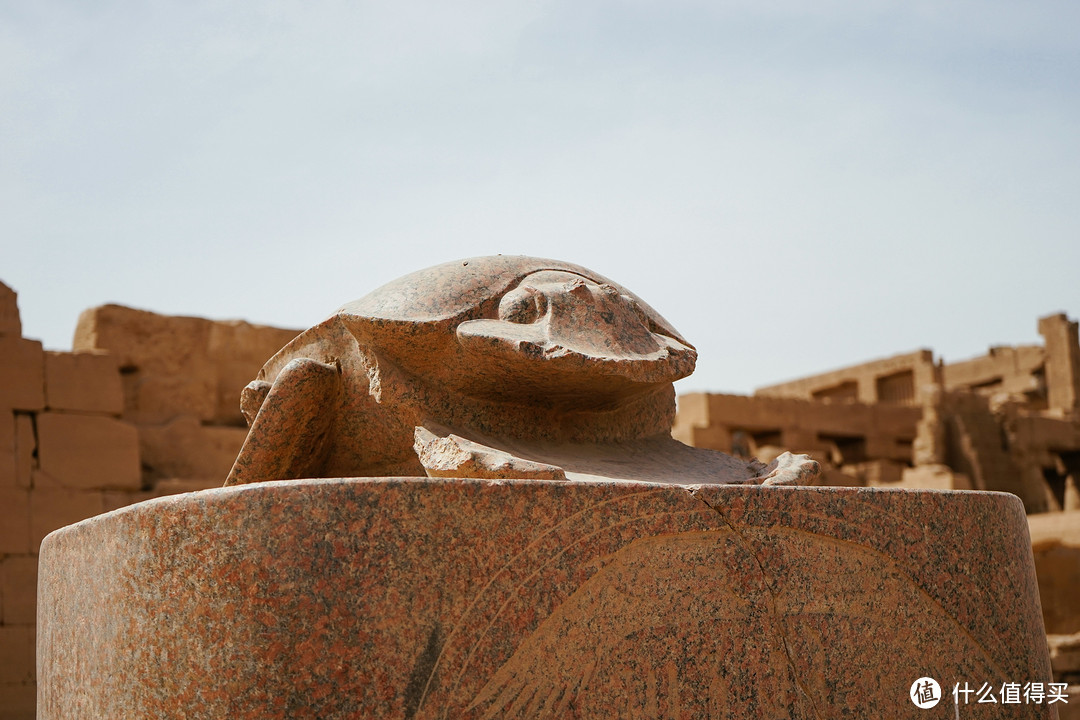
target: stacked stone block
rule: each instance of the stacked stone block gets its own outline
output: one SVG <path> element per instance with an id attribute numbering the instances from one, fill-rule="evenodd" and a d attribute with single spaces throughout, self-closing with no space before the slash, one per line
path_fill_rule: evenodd
<path id="1" fill-rule="evenodd" d="M 197 318 L 171 317 L 115 306 L 90 309 L 80 319 L 73 353 L 45 351 L 40 342 L 23 338 L 15 293 L 0 282 L 0 720 L 28 720 L 35 715 L 35 635 L 37 550 L 43 538 L 54 530 L 104 512 L 158 496 L 221 485 L 246 435 L 238 405 L 240 391 L 268 358 L 297 333 L 240 322 L 214 322 Z"/>
<path id="2" fill-rule="evenodd" d="M 825 469 L 821 484 L 893 486 L 900 481 L 902 470 L 911 459 L 912 445 L 921 412 L 920 408 L 886 404 L 834 403 L 797 398 L 716 394 L 687 394 L 679 397 L 679 408 L 672 436 L 690 445 L 728 452 L 740 452 L 734 435 L 741 432 L 747 444 L 741 450 L 768 463 L 782 450 L 810 454 Z M 859 439 L 849 447 L 844 447 L 844 438 Z M 844 472 L 832 472 L 840 467 Z"/>
<path id="3" fill-rule="evenodd" d="M 142 490 L 136 428 L 119 418 L 123 402 L 116 360 L 104 354 L 44 352 L 40 342 L 22 338 L 15 292 L 0 284 L 0 477 L 0 506 L 4 515 L 0 524 L 0 720 L 34 717 L 35 694 L 35 632 L 37 551 L 43 537 L 53 530 L 103 512 L 105 491 L 135 492 Z"/>

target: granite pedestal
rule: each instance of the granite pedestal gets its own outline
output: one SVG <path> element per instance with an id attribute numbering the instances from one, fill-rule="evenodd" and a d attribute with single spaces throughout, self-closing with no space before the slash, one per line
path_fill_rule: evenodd
<path id="1" fill-rule="evenodd" d="M 954 718 L 952 686 L 1050 681 L 1051 677 L 1025 516 L 1018 498 L 999 493 L 798 487 L 720 486 L 371 478 L 265 482 L 152 500 L 53 532 L 40 548 L 38 670 L 40 719 L 123 718 Z M 976 704 L 972 697 L 959 717 L 1053 718 L 1048 704 Z M 908 697 L 913 681 L 934 677 L 947 697 L 933 709 L 918 709 Z"/>

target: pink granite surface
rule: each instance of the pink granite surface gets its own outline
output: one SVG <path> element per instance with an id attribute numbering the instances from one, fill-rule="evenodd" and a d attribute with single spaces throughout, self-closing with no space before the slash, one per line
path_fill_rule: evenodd
<path id="1" fill-rule="evenodd" d="M 913 680 L 931 675 L 943 686 L 1051 680 L 1025 515 L 1018 499 L 1006 494 L 837 488 L 528 482 L 392 478 L 307 480 L 258 483 L 154 500 L 79 523 L 51 534 L 40 548 L 38 672 L 40 719 L 141 718 L 954 718 L 952 699 L 922 711 L 907 698 Z M 1048 704 L 975 704 L 973 697 L 959 717 L 1056 717 Z"/>

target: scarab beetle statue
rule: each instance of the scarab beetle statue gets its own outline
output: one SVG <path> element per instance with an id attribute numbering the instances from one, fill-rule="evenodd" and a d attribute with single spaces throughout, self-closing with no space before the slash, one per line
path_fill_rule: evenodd
<path id="1" fill-rule="evenodd" d="M 682 483 L 805 483 L 817 476 L 818 466 L 806 456 L 783 455 L 769 466 L 683 445 L 670 436 L 675 410 L 674 381 L 692 373 L 697 352 L 665 319 L 630 291 L 596 273 L 574 264 L 528 257 L 493 256 L 446 263 L 407 275 L 342 308 L 299 336 L 271 358 L 242 393 L 241 407 L 251 429 L 225 484 L 307 477 L 363 477 L 406 476 L 602 480 L 616 479 Z"/>

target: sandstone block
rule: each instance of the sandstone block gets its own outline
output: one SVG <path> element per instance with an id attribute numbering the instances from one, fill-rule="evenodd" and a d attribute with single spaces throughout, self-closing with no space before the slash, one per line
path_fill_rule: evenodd
<path id="1" fill-rule="evenodd" d="M 17 294 L 6 284 L 0 282 L 0 336 L 21 337 L 21 322 L 17 302 Z"/>
<path id="2" fill-rule="evenodd" d="M 896 487 L 901 483 L 903 472 L 906 468 L 900 463 L 887 460 L 873 460 L 859 464 L 859 473 L 863 478 L 865 485 L 872 487 Z"/>
<path id="3" fill-rule="evenodd" d="M 35 720 L 36 714 L 36 683 L 0 683 L 0 720 Z"/>
<path id="4" fill-rule="evenodd" d="M 1077 601 L 1080 584 L 1080 511 L 1046 513 L 1029 516 L 1029 524 L 1034 558 L 1042 601 L 1042 608 L 1047 633 L 1066 635 L 1080 633 L 1080 605 Z"/>
<path id="5" fill-rule="evenodd" d="M 143 425 L 138 428 L 139 447 L 141 462 L 151 480 L 166 478 L 198 478 L 211 479 L 219 486 L 223 483 L 247 436 L 247 429 L 234 427 L 204 426 L 193 416 L 184 416 L 162 425 Z"/>
<path id="6" fill-rule="evenodd" d="M 147 490 L 145 491 L 124 491 L 108 490 L 102 492 L 103 512 L 108 512 L 140 502 L 151 499 L 158 496 L 156 492 Z"/>
<path id="7" fill-rule="evenodd" d="M 923 415 L 923 409 L 919 407 L 905 407 L 885 405 L 878 405 L 871 408 L 872 434 L 876 434 L 889 437 L 898 436 L 912 438 L 916 435 L 916 427 Z"/>
<path id="8" fill-rule="evenodd" d="M 209 423 L 213 418 L 214 383 L 209 370 L 198 368 L 189 375 L 178 369 L 168 374 L 150 375 L 140 369 L 125 372 L 122 378 L 124 386 L 125 400 L 124 418 L 135 423 L 148 424 L 167 422 L 177 417 L 191 415 Z"/>
<path id="9" fill-rule="evenodd" d="M 819 483 L 822 486 L 841 487 L 861 487 L 865 486 L 865 479 L 855 466 L 847 466 L 843 470 L 833 467 L 827 467 L 823 468 L 822 477 Z"/>
<path id="10" fill-rule="evenodd" d="M 128 423 L 110 417 L 47 412 L 37 415 L 38 456 L 40 469 L 67 487 L 87 489 L 140 489 L 142 484 L 138 445 L 138 434 L 136 428 Z"/>
<path id="11" fill-rule="evenodd" d="M 41 343 L 19 337 L 0 336 L 0 408 L 30 411 L 41 410 L 44 405 L 44 357 Z"/>
<path id="12" fill-rule="evenodd" d="M 86 310 L 80 315 L 73 343 L 74 351 L 106 351 L 115 358 L 124 374 L 125 418 L 138 422 L 165 422 L 178 415 L 190 414 L 207 421 L 213 417 L 216 380 L 213 367 L 206 353 L 210 322 L 201 318 L 165 316 L 115 305 L 107 305 Z"/>
<path id="13" fill-rule="evenodd" d="M 264 482 L 185 495 L 129 508 L 51 535 L 41 552 L 41 720 L 73 717 L 76 698 L 83 717 L 170 717 L 589 718 L 651 717 L 734 718 L 924 717 L 907 697 L 913 680 L 927 673 L 948 683 L 972 677 L 991 683 L 1049 677 L 1050 667 L 1022 504 L 1013 496 L 830 488 L 390 479 Z M 1045 705 L 1009 711 L 971 704 L 964 717 L 1053 717 Z"/>
<path id="14" fill-rule="evenodd" d="M 874 458 L 890 460 L 903 463 L 911 463 L 913 458 L 913 450 L 912 443 L 899 441 L 899 438 L 877 435 L 872 435 L 867 438 L 866 447 L 866 452 L 869 457 Z"/>
<path id="15" fill-rule="evenodd" d="M 1061 419 L 1036 415 L 1016 417 L 1013 421 L 1015 444 L 1026 449 L 1057 448 L 1067 448 L 1080 446 L 1080 424 Z"/>
<path id="16" fill-rule="evenodd" d="M 807 448 L 819 444 L 818 441 L 817 433 L 796 428 L 790 428 L 784 430 L 782 434 L 781 445 L 786 448 Z"/>
<path id="17" fill-rule="evenodd" d="M 28 491 L 17 487 L 0 487 L 0 507 L 3 513 L 3 518 L 0 524 L 0 554 L 14 554 L 29 553 L 31 549 L 30 540 L 30 504 Z"/>
<path id="18" fill-rule="evenodd" d="M 705 393 L 690 393 L 679 396 L 676 420 L 676 426 L 691 426 L 701 428 L 708 427 L 710 423 L 709 412 L 709 406 L 710 396 Z"/>
<path id="19" fill-rule="evenodd" d="M 1072 683 L 1067 690 L 1067 695 L 1069 699 L 1067 704 L 1056 704 L 1055 707 L 1058 708 L 1059 716 L 1059 720 L 1080 720 L 1080 683 Z"/>
<path id="20" fill-rule="evenodd" d="M 123 396 L 119 368 L 115 358 L 103 352 L 89 352 L 71 353 L 50 351 L 45 353 L 45 369 L 46 407 L 51 410 L 92 412 L 119 415 L 123 410 Z"/>
<path id="21" fill-rule="evenodd" d="M 962 473 L 956 473 L 946 466 L 942 465 L 925 465 L 912 468 L 903 468 L 901 476 L 901 487 L 917 489 L 972 489 L 970 479 Z"/>
<path id="22" fill-rule="evenodd" d="M 0 600 L 1 604 L 0 621 L 3 625 L 35 625 L 36 619 L 37 555 L 9 555 L 0 560 Z"/>
<path id="23" fill-rule="evenodd" d="M 31 626 L 0 626 L 0 683 L 24 683 L 33 682 L 35 678 L 35 629 Z"/>
<path id="24" fill-rule="evenodd" d="M 116 358 L 123 372 L 125 417 L 141 423 L 164 423 L 178 416 L 193 416 L 199 421 L 244 426 L 239 409 L 240 392 L 267 359 L 296 336 L 297 331 L 253 325 L 239 321 L 215 321 L 192 317 L 174 317 L 113 305 L 86 310 L 79 318 L 73 346 L 76 351 L 105 350 Z"/>
<path id="25" fill-rule="evenodd" d="M 728 451 L 732 450 L 732 435 L 727 428 L 716 426 L 703 428 L 695 427 L 687 427 L 688 437 L 681 437 L 673 431 L 672 436 L 679 440 L 695 447 L 706 448 L 715 450 Z"/>
<path id="26" fill-rule="evenodd" d="M 1052 667 L 1056 677 L 1080 675 L 1080 632 L 1069 635 L 1062 635 L 1048 634 L 1048 642 Z"/>
<path id="27" fill-rule="evenodd" d="M 0 488 L 9 488 L 17 486 L 16 453 L 16 423 L 14 414 L 7 410 L 0 408 Z"/>
<path id="28" fill-rule="evenodd" d="M 159 481 L 155 486 L 153 492 L 155 497 L 165 497 L 165 496 L 211 489 L 221 488 L 220 478 L 172 478 Z"/>
<path id="29" fill-rule="evenodd" d="M 213 423 L 246 427 L 239 405 L 240 393 L 267 360 L 299 334 L 297 330 L 261 326 L 239 321 L 223 321 L 211 323 L 207 352 L 216 370 L 217 382 Z"/>
<path id="30" fill-rule="evenodd" d="M 32 474 L 37 464 L 37 440 L 33 415 L 25 413 L 18 413 L 14 415 L 15 429 L 14 435 L 15 465 L 15 475 L 16 485 L 28 490 L 32 484 Z"/>
<path id="31" fill-rule="evenodd" d="M 101 492 L 47 488 L 35 489 L 31 492 L 29 506 L 30 544 L 31 550 L 36 551 L 44 537 L 55 530 L 100 514 L 105 511 Z"/>

